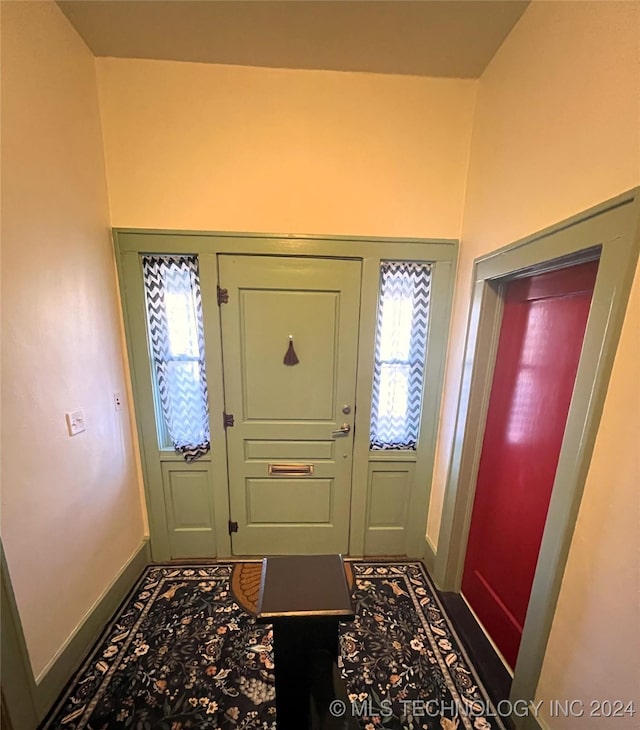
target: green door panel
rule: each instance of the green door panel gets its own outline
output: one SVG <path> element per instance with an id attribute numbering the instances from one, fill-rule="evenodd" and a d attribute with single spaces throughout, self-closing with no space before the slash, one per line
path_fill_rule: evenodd
<path id="1" fill-rule="evenodd" d="M 163 462 L 162 468 L 163 489 L 167 521 L 171 558 L 196 557 L 215 555 L 215 531 L 212 498 L 213 492 L 207 465 L 187 464 L 176 462 Z"/>
<path id="2" fill-rule="evenodd" d="M 369 467 L 368 494 L 367 502 L 368 506 L 365 539 L 365 555 L 402 555 L 407 553 L 407 519 L 411 496 L 415 464 L 410 462 L 390 462 L 386 463 L 372 462 Z"/>
<path id="3" fill-rule="evenodd" d="M 282 459 L 311 460 L 334 460 L 334 440 L 301 441 L 291 440 L 285 442 L 270 440 L 246 440 L 245 445 L 246 460 Z"/>
<path id="4" fill-rule="evenodd" d="M 220 307 L 226 412 L 234 415 L 235 425 L 227 430 L 227 446 L 231 519 L 239 524 L 231 539 L 234 555 L 341 552 L 348 552 L 353 436 L 353 422 L 356 376 L 361 265 L 359 261 L 288 257 L 220 255 L 219 260 L 220 285 L 229 291 L 229 302 Z M 299 363 L 292 366 L 283 363 L 291 335 Z M 332 433 L 346 423 L 352 429 L 346 436 L 332 437 Z M 293 466 L 292 475 L 270 474 L 270 465 L 280 471 Z M 294 472 L 302 467 L 309 471 L 305 476 Z M 350 405 L 350 414 L 342 414 L 343 405 Z"/>
<path id="5" fill-rule="evenodd" d="M 240 328 L 243 349 L 242 370 L 244 393 L 244 416 L 247 420 L 328 421 L 334 417 L 336 363 L 333 357 L 336 337 L 339 327 L 340 293 L 333 291 L 321 292 L 272 290 L 268 291 L 244 290 L 239 292 L 241 317 Z M 301 361 L 297 366 L 284 366 L 283 358 L 288 348 L 288 333 L 295 333 L 294 346 Z"/>
<path id="6" fill-rule="evenodd" d="M 332 479 L 250 479 L 246 481 L 248 522 L 253 525 L 266 525 L 278 523 L 287 524 L 330 524 L 331 508 Z"/>

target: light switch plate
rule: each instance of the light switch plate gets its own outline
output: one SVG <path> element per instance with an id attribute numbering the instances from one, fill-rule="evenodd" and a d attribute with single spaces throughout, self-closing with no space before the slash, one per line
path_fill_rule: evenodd
<path id="1" fill-rule="evenodd" d="M 69 435 L 73 436 L 85 431 L 86 429 L 83 410 L 79 409 L 65 414 Z"/>

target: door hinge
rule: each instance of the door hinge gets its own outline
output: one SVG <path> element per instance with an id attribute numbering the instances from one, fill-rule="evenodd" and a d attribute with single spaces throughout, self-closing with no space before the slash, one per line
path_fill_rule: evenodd
<path id="1" fill-rule="evenodd" d="M 233 414 L 228 414 L 225 412 L 223 412 L 223 425 L 225 429 L 225 430 L 230 427 L 234 427 L 234 418 Z"/>
<path id="2" fill-rule="evenodd" d="M 228 523 L 228 531 L 230 536 L 233 533 L 237 533 L 238 531 L 238 522 L 229 520 Z"/>
<path id="3" fill-rule="evenodd" d="M 217 301 L 218 305 L 225 304 L 229 302 L 229 296 L 228 289 L 221 288 L 220 286 L 217 286 Z"/>

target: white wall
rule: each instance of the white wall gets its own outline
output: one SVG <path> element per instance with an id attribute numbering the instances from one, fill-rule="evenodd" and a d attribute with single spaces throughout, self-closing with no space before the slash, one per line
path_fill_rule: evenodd
<path id="1" fill-rule="evenodd" d="M 97 59 L 98 75 L 113 226 L 293 233 L 444 237 L 458 238 L 460 234 L 476 81 L 349 73 L 269 69 L 124 59 Z"/>
<path id="2" fill-rule="evenodd" d="M 639 52 L 640 4 L 636 2 L 541 2 L 534 0 L 492 61 L 479 82 L 449 354 L 437 461 L 428 526 L 429 541 L 437 545 L 443 496 L 456 409 L 469 304 L 471 267 L 475 258 L 572 215 L 640 184 L 640 71 Z M 638 380 L 640 277 L 637 273 L 616 359 L 538 689 L 539 699 L 638 699 L 640 676 L 636 649 L 640 644 L 639 558 L 640 536 L 638 439 L 640 415 Z M 546 717 L 552 729 L 599 728 L 608 724 L 600 718 L 552 718 Z M 610 719 L 614 728 L 637 727 L 637 718 Z"/>
<path id="3" fill-rule="evenodd" d="M 140 497 L 127 410 L 114 412 L 113 392 L 126 393 L 97 92 L 93 57 L 53 2 L 2 2 L 2 538 L 34 673 L 39 676 L 140 543 L 143 535 Z M 65 411 L 84 408 L 87 431 L 70 439 L 66 430 Z"/>

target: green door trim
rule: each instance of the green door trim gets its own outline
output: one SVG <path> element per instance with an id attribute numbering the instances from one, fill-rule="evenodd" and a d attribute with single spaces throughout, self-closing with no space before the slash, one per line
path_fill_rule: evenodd
<path id="1" fill-rule="evenodd" d="M 40 718 L 37 707 L 36 697 L 37 691 L 32 669 L 8 569 L 3 546 L 0 541 L 0 557 L 1 603 L 0 610 L 2 618 L 1 631 L 2 700 L 9 717 L 12 730 L 31 730 L 36 727 Z"/>
<path id="2" fill-rule="evenodd" d="M 383 259 L 433 262 L 430 331 L 425 372 L 424 397 L 420 445 L 413 457 L 416 463 L 409 515 L 407 553 L 411 557 L 422 558 L 433 466 L 458 246 L 458 240 L 238 233 L 230 232 L 166 231 L 142 229 L 117 228 L 113 232 L 125 331 L 146 500 L 148 509 L 152 555 L 155 561 L 168 560 L 170 555 L 165 506 L 157 496 L 157 485 L 162 484 L 162 463 L 181 461 L 172 452 L 158 450 L 152 380 L 149 363 L 140 254 L 194 254 L 199 256 L 202 298 L 213 302 L 218 279 L 218 254 L 301 256 L 320 258 L 358 259 L 362 262 L 361 313 L 357 381 L 350 534 L 350 556 L 364 555 L 369 460 L 369 427 L 380 263 Z M 207 366 L 212 447 L 210 454 L 194 463 L 207 466 L 214 489 L 215 548 L 217 557 L 231 557 L 231 543 L 228 532 L 229 506 L 226 452 L 221 415 L 224 401 L 222 355 L 207 345 Z M 204 311 L 205 342 L 221 343 L 220 319 L 217 312 Z"/>
<path id="3" fill-rule="evenodd" d="M 506 279 L 552 269 L 599 257 L 600 263 L 564 438 L 511 691 L 511 700 L 534 700 L 569 550 L 635 271 L 640 247 L 640 188 L 635 188 L 604 203 L 476 260 L 473 267 L 472 291 L 453 447 L 445 493 L 440 532 L 436 554 L 426 554 L 439 589 L 459 592 L 464 561 L 487 406 L 495 359 L 496 342 L 502 315 L 502 286 Z M 522 720 L 514 717 L 517 728 Z"/>

